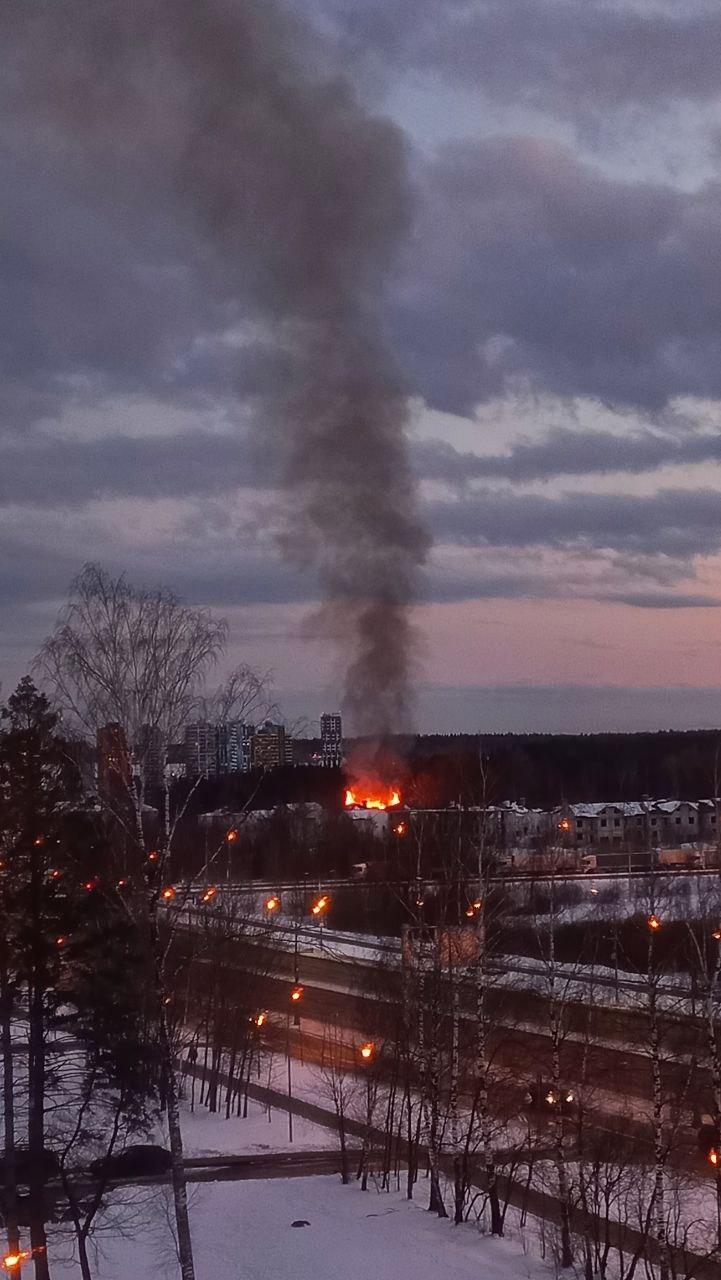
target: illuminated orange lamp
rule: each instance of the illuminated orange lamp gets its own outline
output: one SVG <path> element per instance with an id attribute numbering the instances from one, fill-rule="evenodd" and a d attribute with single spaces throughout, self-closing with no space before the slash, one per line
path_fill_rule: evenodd
<path id="1" fill-rule="evenodd" d="M 125 878 L 121 878 L 117 883 L 116 887 L 118 888 L 122 888 L 126 886 L 127 885 L 127 881 Z"/>
<path id="2" fill-rule="evenodd" d="M 718 1149 L 714 1147 L 708 1152 L 708 1160 L 713 1167 L 718 1168 L 721 1166 L 721 1154 Z"/>
<path id="3" fill-rule="evenodd" d="M 44 836 L 39 836 L 33 842 L 36 847 L 38 847 L 44 844 L 45 840 Z"/>
<path id="4" fill-rule="evenodd" d="M 62 875 L 62 870 L 55 868 L 50 871 L 50 879 L 59 879 Z"/>
<path id="5" fill-rule="evenodd" d="M 237 841 L 238 837 L 238 831 L 235 829 L 230 829 L 226 835 L 226 842 L 231 843 Z"/>
<path id="6" fill-rule="evenodd" d="M 658 916 L 654 913 L 648 916 L 647 924 L 649 929 L 654 932 L 659 930 L 661 927 L 661 922 Z"/>
<path id="7" fill-rule="evenodd" d="M 313 904 L 311 909 L 313 915 L 318 916 L 324 913 L 330 907 L 330 896 L 325 894 L 318 897 Z"/>
<path id="8" fill-rule="evenodd" d="M 467 917 L 472 918 L 482 907 L 482 899 L 476 899 L 468 907 L 465 913 Z"/>
<path id="9" fill-rule="evenodd" d="M 558 824 L 558 828 L 563 831 L 569 831 L 571 826 L 570 820 L 567 818 L 562 818 Z"/>
<path id="10" fill-rule="evenodd" d="M 158 859 L 158 852 L 155 850 L 153 850 L 148 853 L 147 858 L 148 856 L 148 861 L 152 862 L 156 862 Z"/>
<path id="11" fill-rule="evenodd" d="M 716 941 L 721 941 L 721 927 L 720 927 L 713 931 L 712 936 Z"/>
<path id="12" fill-rule="evenodd" d="M 304 992 L 304 988 L 302 984 L 296 984 L 292 989 L 290 993 L 290 1001 L 297 1004 L 303 999 Z"/>
<path id="13" fill-rule="evenodd" d="M 375 1044 L 371 1041 L 367 1041 L 360 1046 L 360 1057 L 366 1062 L 371 1062 L 375 1054 Z"/>
<path id="14" fill-rule="evenodd" d="M 202 895 L 201 900 L 204 904 L 210 902 L 216 897 L 218 891 L 215 886 L 209 886 Z"/>
<path id="15" fill-rule="evenodd" d="M 10 1271 L 15 1270 L 24 1261 L 30 1259 L 32 1251 L 26 1250 L 8 1253 L 2 1259 L 2 1264 L 5 1270 Z"/>
<path id="16" fill-rule="evenodd" d="M 466 917 L 473 918 L 475 914 L 475 910 L 473 905 L 470 905 L 466 908 L 465 913 Z"/>
<path id="17" fill-rule="evenodd" d="M 279 897 L 275 895 L 271 895 L 264 902 L 265 910 L 271 913 L 277 912 L 280 908 L 281 903 Z"/>
<path id="18" fill-rule="evenodd" d="M 97 882 L 91 879 L 85 882 L 83 886 L 86 891 L 91 892 L 97 887 Z"/>
<path id="19" fill-rule="evenodd" d="M 172 900 L 176 894 L 176 889 L 172 886 L 166 886 L 162 891 L 161 896 L 163 900 L 168 901 Z"/>
<path id="20" fill-rule="evenodd" d="M 67 942 L 67 937 L 63 935 L 59 935 L 56 939 L 56 946 L 60 947 L 64 946 Z"/>
<path id="21" fill-rule="evenodd" d="M 268 1020 L 268 1015 L 266 1011 L 261 1011 L 254 1016 L 252 1020 L 254 1025 L 258 1028 L 262 1028 Z"/>
<path id="22" fill-rule="evenodd" d="M 404 836 L 407 832 L 407 824 L 404 822 L 399 822 L 394 829 L 395 834 L 400 837 Z"/>
<path id="23" fill-rule="evenodd" d="M 422 897 L 417 897 L 415 901 L 415 905 L 419 908 L 421 908 L 425 905 L 424 900 Z"/>

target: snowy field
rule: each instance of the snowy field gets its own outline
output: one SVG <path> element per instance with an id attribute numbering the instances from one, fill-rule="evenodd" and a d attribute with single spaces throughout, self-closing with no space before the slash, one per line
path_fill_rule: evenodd
<path id="1" fill-rule="evenodd" d="M 343 1187 L 336 1177 L 314 1177 L 204 1185 L 192 1189 L 191 1212 L 197 1280 L 388 1280 L 437 1280 L 450 1275 L 455 1280 L 477 1280 L 481 1274 L 491 1280 L 548 1280 L 553 1273 L 548 1267 L 525 1256 L 518 1243 L 480 1239 L 474 1227 L 455 1227 L 432 1216 L 399 1195 L 360 1191 L 356 1185 Z M 158 1189 L 147 1195 L 144 1207 L 135 1202 L 136 1221 L 132 1235 L 125 1239 L 99 1237 L 95 1273 L 100 1280 L 177 1280 L 177 1267 L 169 1241 L 168 1221 L 170 1202 L 166 1191 Z M 75 1263 L 60 1263 L 55 1252 L 52 1267 L 53 1280 L 78 1280 Z M 308 1226 L 292 1227 L 293 1221 L 306 1221 Z"/>

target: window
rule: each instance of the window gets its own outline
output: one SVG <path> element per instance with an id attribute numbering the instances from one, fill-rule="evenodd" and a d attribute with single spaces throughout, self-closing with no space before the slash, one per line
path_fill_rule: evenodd
<path id="1" fill-rule="evenodd" d="M 677 825 L 681 825 L 682 820 L 680 816 L 677 816 L 675 820 L 676 824 Z"/>
<path id="2" fill-rule="evenodd" d="M 695 819 L 695 815 L 691 812 L 688 816 L 688 823 L 690 824 L 694 824 Z"/>
<path id="3" fill-rule="evenodd" d="M 619 818 L 615 818 L 614 821 L 614 827 L 620 827 L 621 823 Z"/>
<path id="4" fill-rule="evenodd" d="M 602 818 L 601 817 L 600 822 L 601 827 L 606 827 L 607 825 L 607 820 L 606 818 Z"/>
<path id="5" fill-rule="evenodd" d="M 651 817 L 651 825 L 653 826 L 657 826 L 658 821 L 657 817 L 653 816 L 655 817 Z"/>
<path id="6" fill-rule="evenodd" d="M 577 819 L 576 822 L 577 828 L 582 828 L 583 823 L 583 819 Z"/>

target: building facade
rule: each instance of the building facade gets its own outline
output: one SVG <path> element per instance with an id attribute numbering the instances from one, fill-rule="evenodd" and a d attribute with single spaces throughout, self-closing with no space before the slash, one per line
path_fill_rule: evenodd
<path id="1" fill-rule="evenodd" d="M 217 769 L 217 737 L 216 726 L 206 721 L 194 721 L 185 726 L 183 753 L 188 777 L 206 777 L 215 776 Z"/>
<path id="2" fill-rule="evenodd" d="M 97 778 L 98 790 L 105 795 L 127 795 L 131 785 L 132 773 L 131 756 L 125 732 L 120 723 L 109 723 L 99 728 L 96 735 L 97 751 Z"/>
<path id="3" fill-rule="evenodd" d="M 254 763 L 255 730 L 252 725 L 237 721 L 217 725 L 217 773 L 222 776 L 231 773 L 246 773 L 252 770 Z"/>
<path id="4" fill-rule="evenodd" d="M 291 747 L 290 740 L 286 741 L 286 734 L 284 726 L 267 720 L 255 731 L 254 744 L 254 762 L 256 767 L 264 769 L 277 768 L 287 762 L 289 748 Z"/>
<path id="5" fill-rule="evenodd" d="M 321 762 L 324 767 L 340 767 L 343 762 L 344 751 L 343 747 L 342 718 L 340 713 L 323 713 L 320 718 L 321 750 Z"/>

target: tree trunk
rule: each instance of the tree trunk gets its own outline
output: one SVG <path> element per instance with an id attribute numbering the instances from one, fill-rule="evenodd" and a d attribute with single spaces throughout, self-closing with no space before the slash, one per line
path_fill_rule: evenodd
<path id="1" fill-rule="evenodd" d="M 29 995 L 29 1083 L 28 1138 L 30 1170 L 29 1180 L 30 1237 L 36 1280 L 49 1280 L 50 1274 L 47 1253 L 47 1241 L 45 1229 L 45 1167 L 44 1158 L 45 1136 L 44 1116 L 45 1096 L 44 990 L 36 967 Z"/>
<path id="2" fill-rule="evenodd" d="M 187 1196 L 187 1188 L 183 1158 L 183 1150 L 177 1082 L 166 1030 L 164 1037 L 167 1055 L 166 1082 L 167 1114 L 171 1156 L 171 1171 L 177 1235 L 178 1250 L 182 1280 L 195 1280 L 195 1275 Z"/>
<path id="3" fill-rule="evenodd" d="M 19 1252 L 20 1245 L 18 1217 L 15 1144 L 14 1061 L 12 1051 L 12 1019 L 13 997 L 8 975 L 6 955 L 2 955 L 0 966 L 0 1005 L 2 1012 L 3 1109 L 4 1113 L 4 1212 L 9 1254 Z"/>
<path id="4" fill-rule="evenodd" d="M 45 999 L 46 979 L 42 917 L 43 867 L 38 851 L 33 847 L 31 858 L 30 893 L 32 934 L 30 972 L 28 988 L 29 1034 L 28 1076 L 29 1084 L 28 1119 L 30 1236 L 36 1280 L 50 1280 L 45 1227 L 45 1162 L 44 1158 L 45 1138 L 45 1096 L 46 1074 L 45 1043 Z"/>

